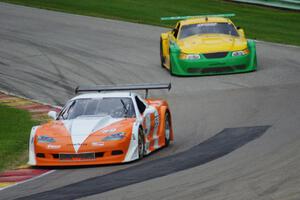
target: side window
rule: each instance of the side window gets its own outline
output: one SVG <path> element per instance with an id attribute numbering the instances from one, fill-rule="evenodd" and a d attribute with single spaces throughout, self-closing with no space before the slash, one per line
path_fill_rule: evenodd
<path id="1" fill-rule="evenodd" d="M 136 96 L 135 98 L 139 112 L 142 114 L 145 110 L 146 109 L 146 105 Z"/>
<path id="2" fill-rule="evenodd" d="M 181 23 L 178 23 L 175 28 L 173 32 L 174 37 L 177 38 L 179 30 L 180 24 Z"/>

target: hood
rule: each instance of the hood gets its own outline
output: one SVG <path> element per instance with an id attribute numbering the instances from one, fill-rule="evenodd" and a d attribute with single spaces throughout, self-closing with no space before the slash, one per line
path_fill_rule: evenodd
<path id="1" fill-rule="evenodd" d="M 103 117 L 82 117 L 70 120 L 53 121 L 40 127 L 37 132 L 37 135 L 46 135 L 50 137 L 53 137 L 57 139 L 57 141 L 62 141 L 65 143 L 73 144 L 76 153 L 83 142 L 90 136 L 95 135 L 104 137 L 110 134 L 121 131 L 125 129 L 131 128 L 133 123 L 134 123 L 134 119 L 116 118 L 112 118 L 109 116 L 105 116 Z"/>
<path id="2" fill-rule="evenodd" d="M 182 39 L 177 42 L 179 47 L 183 53 L 193 54 L 207 53 L 220 52 L 224 52 L 242 50 L 247 48 L 247 40 L 244 38 L 240 37 L 236 37 L 228 35 L 220 34 L 207 34 L 205 35 L 197 35 L 189 37 Z"/>

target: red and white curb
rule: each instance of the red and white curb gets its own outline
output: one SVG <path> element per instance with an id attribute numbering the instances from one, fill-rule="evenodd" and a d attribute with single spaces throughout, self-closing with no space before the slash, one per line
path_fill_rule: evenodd
<path id="1" fill-rule="evenodd" d="M 10 170 L 0 173 L 0 191 L 20 184 L 34 180 L 54 172 L 55 170 L 34 169 L 27 168 L 29 169 L 24 169 Z"/>
<path id="2" fill-rule="evenodd" d="M 19 109 L 28 111 L 31 115 L 33 120 L 38 121 L 42 123 L 49 120 L 47 114 L 50 110 L 54 110 L 58 112 L 61 110 L 61 107 L 54 106 L 19 96 L 1 91 L 0 92 L 0 103 L 5 105 Z M 38 169 L 32 169 L 28 167 L 30 166 L 26 166 L 18 169 L 12 170 L 8 170 L 0 173 L 0 191 L 9 188 L 41 177 L 50 174 L 56 170 Z"/>

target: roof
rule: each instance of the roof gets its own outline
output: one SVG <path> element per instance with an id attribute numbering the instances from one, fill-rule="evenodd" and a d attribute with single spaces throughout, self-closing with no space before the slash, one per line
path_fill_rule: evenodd
<path id="1" fill-rule="evenodd" d="M 227 23 L 232 23 L 230 19 L 222 17 L 207 17 L 207 19 L 206 21 L 206 17 L 194 17 L 196 18 L 192 18 L 180 21 L 181 25 L 195 24 L 204 23 L 222 23 L 220 22 Z"/>
<path id="2" fill-rule="evenodd" d="M 71 100 L 73 100 L 85 98 L 97 98 L 114 97 L 121 97 L 125 98 L 127 97 L 131 98 L 131 97 L 136 95 L 136 93 L 130 92 L 105 92 L 97 93 L 99 92 L 95 92 L 91 93 L 87 93 L 81 94 L 72 98 Z"/>

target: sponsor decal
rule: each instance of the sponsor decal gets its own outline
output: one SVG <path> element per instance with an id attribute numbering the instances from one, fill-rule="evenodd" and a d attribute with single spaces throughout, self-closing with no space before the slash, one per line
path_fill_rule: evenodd
<path id="1" fill-rule="evenodd" d="M 159 116 L 157 112 L 155 112 L 155 120 L 154 118 L 155 122 L 155 128 L 158 127 L 159 123 Z"/>
<path id="2" fill-rule="evenodd" d="M 111 133 L 116 132 L 116 128 L 111 128 L 113 129 L 108 129 L 101 131 L 104 133 Z"/>
<path id="3" fill-rule="evenodd" d="M 104 146 L 104 142 L 92 142 L 92 146 L 99 146 L 97 147 L 101 146 Z"/>
<path id="4" fill-rule="evenodd" d="M 145 126 L 144 130 L 146 136 L 147 135 L 150 133 L 151 126 L 151 123 L 150 112 L 148 115 L 147 113 L 144 119 Z"/>
<path id="5" fill-rule="evenodd" d="M 48 144 L 47 148 L 50 149 L 57 149 L 61 148 L 61 145 L 58 145 Z"/>

